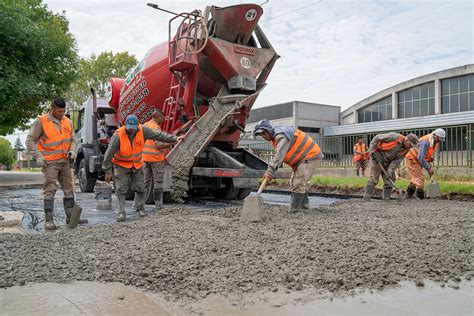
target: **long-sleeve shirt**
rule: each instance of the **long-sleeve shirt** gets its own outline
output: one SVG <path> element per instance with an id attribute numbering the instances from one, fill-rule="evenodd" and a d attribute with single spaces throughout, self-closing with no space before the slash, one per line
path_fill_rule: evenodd
<path id="1" fill-rule="evenodd" d="M 37 147 L 37 143 L 40 137 L 42 137 L 44 133 L 43 127 L 39 118 L 37 118 L 33 123 L 30 129 L 26 139 L 26 146 L 28 150 L 34 158 L 43 157 Z M 53 116 L 48 112 L 48 119 L 52 121 L 60 133 L 61 131 L 61 121 Z M 70 150 L 75 152 L 76 150 L 77 141 L 75 133 L 72 128 L 71 135 L 72 140 L 70 146 Z M 72 122 L 66 117 L 64 117 L 60 120 L 69 120 L 72 127 Z M 55 161 L 61 161 L 66 160 L 62 158 Z"/>
<path id="2" fill-rule="evenodd" d="M 396 146 L 389 150 L 376 150 L 375 153 L 378 161 L 382 163 L 389 173 L 394 172 L 397 167 L 398 167 L 405 156 L 406 152 L 403 153 L 406 149 L 404 142 L 399 142 Z M 385 134 L 379 134 L 375 136 L 372 140 L 370 144 L 370 151 L 373 152 L 376 146 L 383 141 L 388 142 L 392 141 L 400 137 L 401 135 L 397 133 L 389 133 Z"/>
<path id="3" fill-rule="evenodd" d="M 117 133 L 115 133 L 111 138 L 105 154 L 104 156 L 104 160 L 102 165 L 102 169 L 107 172 L 112 168 L 112 159 L 117 152 L 119 151 L 120 147 L 120 139 Z M 166 143 L 174 143 L 178 140 L 176 136 L 157 131 L 150 128 L 142 125 L 144 140 L 150 139 L 161 142 Z M 133 137 L 127 134 L 131 143 L 136 135 L 133 136 Z"/>
<path id="4" fill-rule="evenodd" d="M 267 170 L 271 173 L 272 173 L 278 169 L 283 163 L 284 162 L 284 158 L 289 149 L 290 145 L 290 141 L 283 135 L 285 134 L 276 134 L 274 140 L 276 144 L 275 154 L 272 160 L 268 165 L 268 169 Z"/>
<path id="5" fill-rule="evenodd" d="M 418 160 L 420 164 L 425 170 L 429 170 L 430 169 L 430 165 L 426 160 L 425 158 L 427 153 L 430 146 L 429 142 L 425 140 L 422 140 L 422 141 L 418 143 L 418 151 L 419 149 L 418 156 Z"/>

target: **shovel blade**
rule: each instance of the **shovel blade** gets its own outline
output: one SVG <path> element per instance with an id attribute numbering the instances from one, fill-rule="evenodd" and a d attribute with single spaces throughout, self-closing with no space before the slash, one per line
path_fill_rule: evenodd
<path id="1" fill-rule="evenodd" d="M 259 195 L 255 195 L 257 196 L 249 196 L 245 198 L 243 207 L 241 212 L 240 221 L 243 222 L 258 222 L 262 221 L 262 215 L 261 215 L 263 208 L 263 200 L 261 196 Z"/>
<path id="2" fill-rule="evenodd" d="M 68 227 L 69 229 L 73 229 L 77 227 L 78 226 L 82 210 L 82 209 L 79 205 L 75 204 L 73 210 L 73 212 L 69 221 Z"/>
<path id="3" fill-rule="evenodd" d="M 431 198 L 437 198 L 441 197 L 441 193 L 439 183 L 430 183 L 427 188 L 426 197 Z"/>

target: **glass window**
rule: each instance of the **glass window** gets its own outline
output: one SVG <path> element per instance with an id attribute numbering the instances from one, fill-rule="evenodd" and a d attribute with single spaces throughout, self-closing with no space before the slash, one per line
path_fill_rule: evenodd
<path id="1" fill-rule="evenodd" d="M 471 92 L 470 95 L 470 110 L 474 110 L 474 92 Z"/>
<path id="2" fill-rule="evenodd" d="M 409 101 L 412 100 L 412 90 L 409 90 L 405 92 L 405 101 Z"/>
<path id="3" fill-rule="evenodd" d="M 474 91 L 474 74 L 471 74 L 469 77 L 469 83 L 470 91 Z"/>
<path id="4" fill-rule="evenodd" d="M 458 85 L 458 80 L 459 82 L 458 78 L 451 78 L 450 81 L 450 94 L 454 94 L 459 92 Z"/>
<path id="5" fill-rule="evenodd" d="M 421 98 L 428 98 L 428 95 L 429 85 L 423 85 L 421 88 Z"/>
<path id="6" fill-rule="evenodd" d="M 435 85 L 434 83 L 430 83 L 429 86 L 429 96 L 430 98 L 434 98 L 435 90 Z"/>
<path id="7" fill-rule="evenodd" d="M 411 101 L 405 103 L 405 118 L 406 116 L 408 118 L 413 117 L 413 105 Z"/>
<path id="8" fill-rule="evenodd" d="M 442 91 L 442 95 L 445 96 L 443 95 L 448 95 L 449 93 L 449 80 L 443 80 L 441 81 Z"/>
<path id="9" fill-rule="evenodd" d="M 415 87 L 413 90 L 413 100 L 419 100 L 421 97 L 421 88 L 419 87 Z"/>
<path id="10" fill-rule="evenodd" d="M 458 95 L 459 94 L 454 94 L 456 95 L 450 95 L 450 104 L 449 111 L 452 112 L 459 112 Z"/>
<path id="11" fill-rule="evenodd" d="M 392 103 L 390 102 L 387 106 L 387 119 L 392 119 Z"/>
<path id="12" fill-rule="evenodd" d="M 413 101 L 413 117 L 419 117 L 420 115 L 420 102 L 418 99 L 417 101 Z"/>
<path id="13" fill-rule="evenodd" d="M 371 116 L 371 112 L 372 111 L 368 110 L 363 111 L 365 112 L 365 122 L 370 122 L 372 121 Z"/>
<path id="14" fill-rule="evenodd" d="M 431 99 L 429 99 L 429 115 L 434 115 L 435 113 L 435 99 L 433 98 Z"/>
<path id="15" fill-rule="evenodd" d="M 469 77 L 467 76 L 462 76 L 464 77 L 460 77 L 460 92 L 468 92 L 469 90 Z"/>
<path id="16" fill-rule="evenodd" d="M 461 94 L 460 95 L 459 105 L 460 107 L 460 111 L 468 111 L 469 107 L 468 102 L 468 93 L 463 93 Z"/>
<path id="17" fill-rule="evenodd" d="M 449 113 L 449 97 L 447 96 L 443 96 L 441 100 L 441 104 L 442 114 Z"/>
<path id="18" fill-rule="evenodd" d="M 404 118 L 405 116 L 404 107 L 404 103 L 400 104 L 398 106 L 398 118 Z"/>
<path id="19" fill-rule="evenodd" d="M 428 103 L 428 99 L 424 99 L 422 100 L 421 101 L 421 116 L 425 116 L 429 115 Z"/>
<path id="20" fill-rule="evenodd" d="M 358 123 L 363 123 L 365 122 L 364 117 L 364 112 L 362 111 L 358 111 Z"/>
<path id="21" fill-rule="evenodd" d="M 398 97 L 398 102 L 403 102 L 405 99 L 405 93 L 403 92 L 399 92 L 397 93 Z"/>
<path id="22" fill-rule="evenodd" d="M 386 112 L 387 110 L 387 105 L 383 104 L 381 104 L 378 109 L 379 115 L 380 120 L 386 120 L 387 118 Z"/>

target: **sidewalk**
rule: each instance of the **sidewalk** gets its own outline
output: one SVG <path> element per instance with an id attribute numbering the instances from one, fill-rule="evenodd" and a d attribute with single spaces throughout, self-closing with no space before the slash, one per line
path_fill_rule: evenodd
<path id="1" fill-rule="evenodd" d="M 0 188 L 19 188 L 17 187 L 26 188 L 31 188 L 38 187 L 42 186 L 43 182 L 43 176 L 41 172 L 30 172 L 8 171 L 0 171 Z"/>

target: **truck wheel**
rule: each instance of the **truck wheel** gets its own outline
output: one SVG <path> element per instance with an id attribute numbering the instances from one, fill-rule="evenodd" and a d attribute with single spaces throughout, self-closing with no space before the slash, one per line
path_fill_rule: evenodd
<path id="1" fill-rule="evenodd" d="M 188 193 L 188 195 L 196 197 L 206 197 L 209 193 L 209 188 L 193 188 L 195 189 L 191 189 Z"/>
<path id="2" fill-rule="evenodd" d="M 169 191 L 167 192 L 163 192 L 163 202 L 167 204 L 170 203 L 174 202 L 173 201 L 171 197 L 171 193 Z"/>
<path id="3" fill-rule="evenodd" d="M 85 161 L 83 158 L 80 162 L 79 167 L 78 177 L 79 181 L 79 185 L 81 192 L 93 192 L 94 190 L 95 184 L 97 179 L 95 178 L 91 178 L 87 176 L 87 172 L 85 168 Z"/>
<path id="4" fill-rule="evenodd" d="M 237 193 L 237 198 L 238 200 L 242 200 L 244 199 L 251 193 L 252 189 L 253 188 L 240 188 L 238 194 Z"/>
<path id="5" fill-rule="evenodd" d="M 226 181 L 224 182 L 225 186 L 222 188 L 215 190 L 211 192 L 213 196 L 217 199 L 231 200 L 235 200 L 236 199 L 239 192 L 239 188 L 234 188 L 233 184 L 232 179 L 228 179 L 231 181 Z"/>

